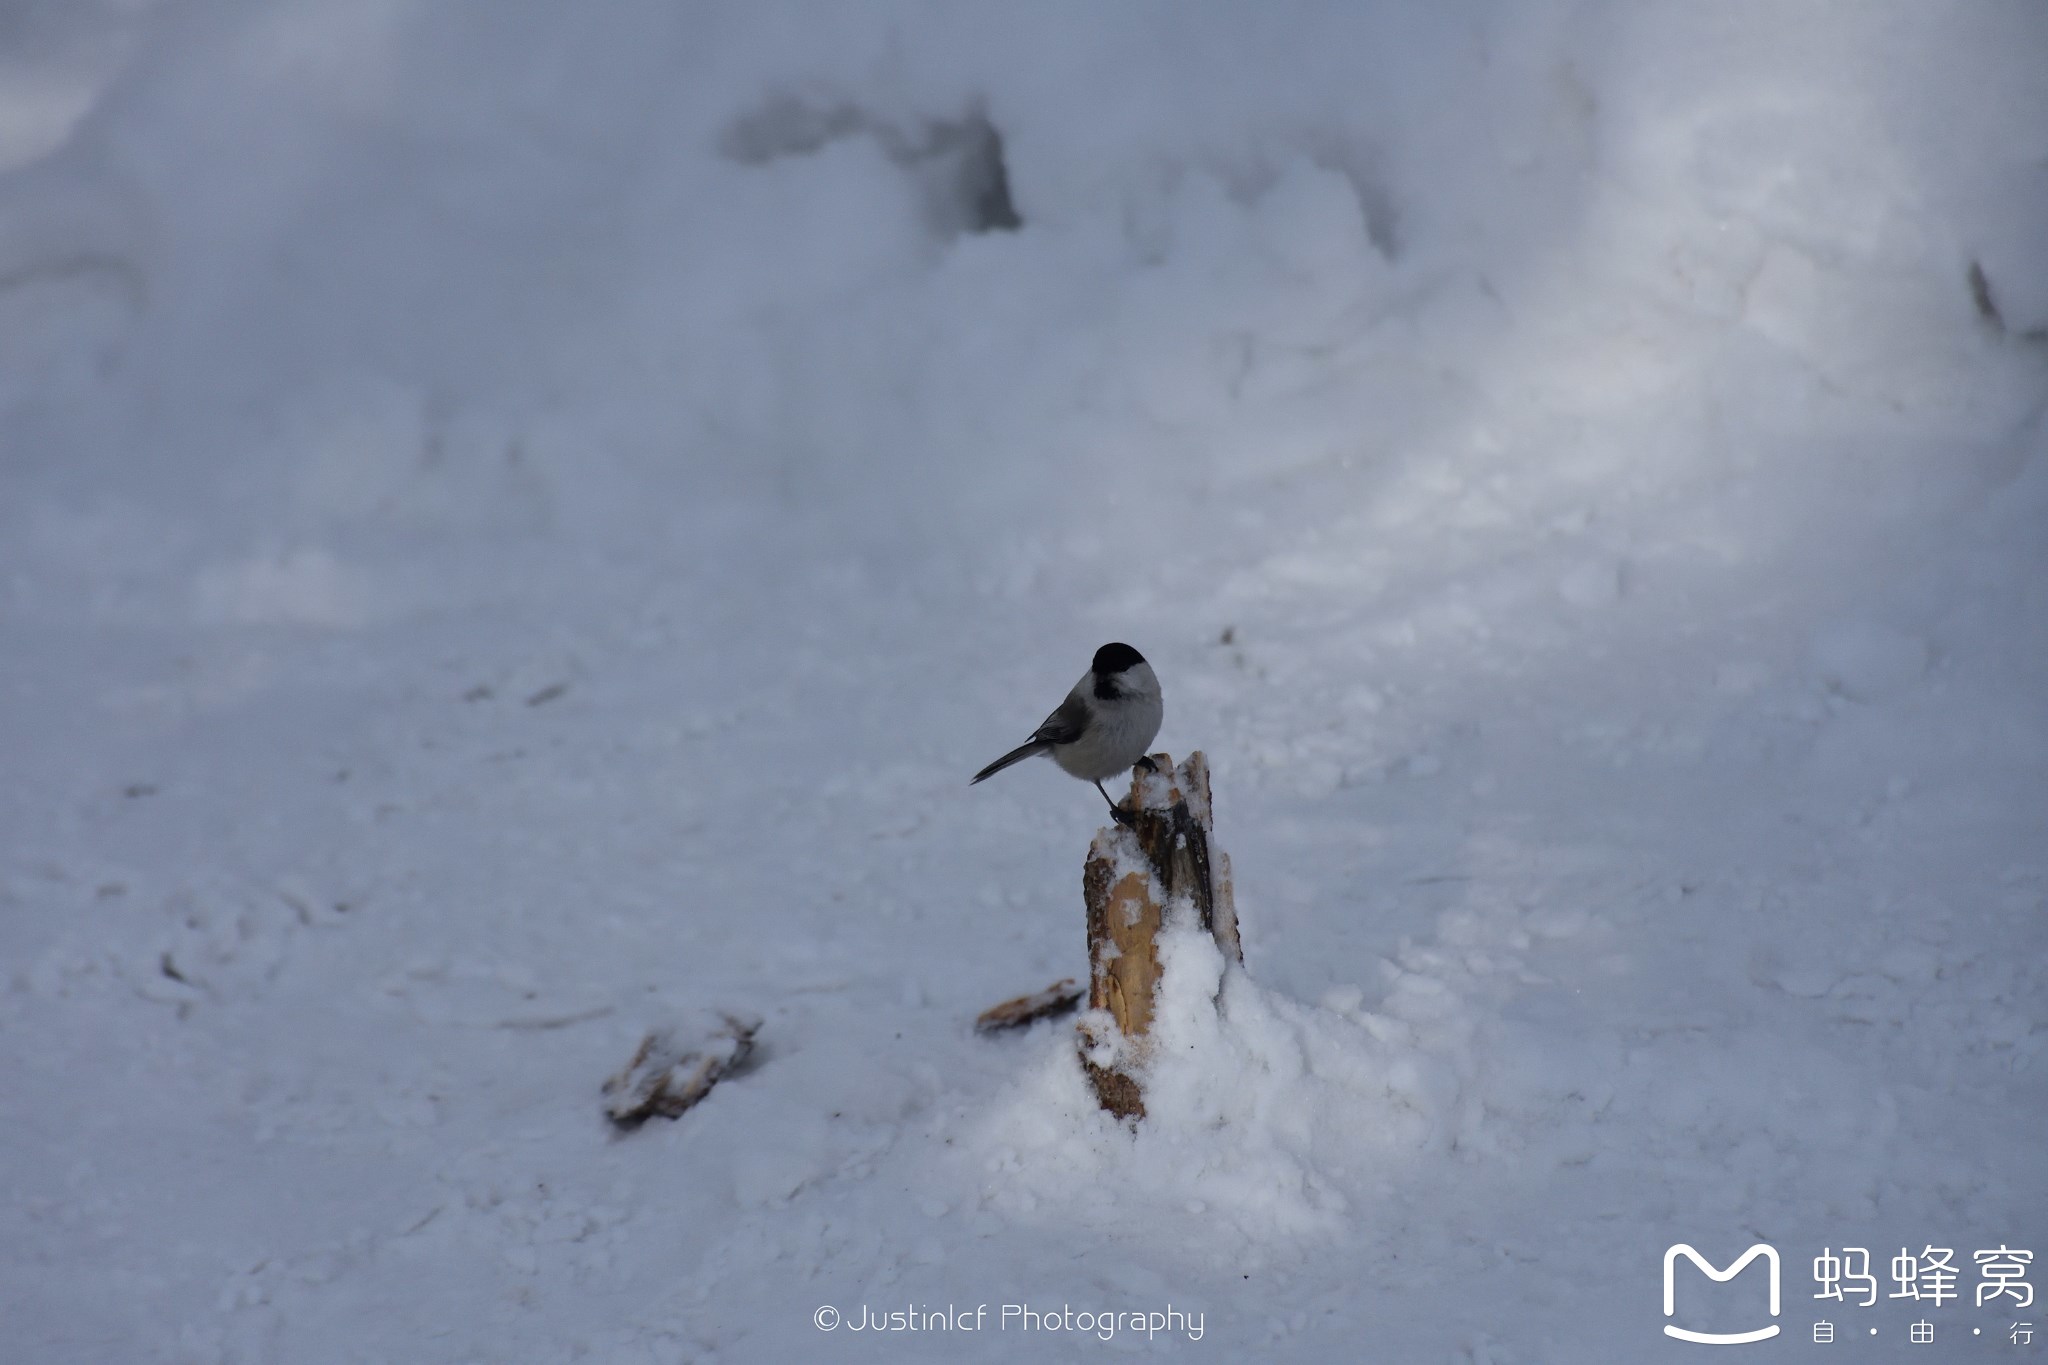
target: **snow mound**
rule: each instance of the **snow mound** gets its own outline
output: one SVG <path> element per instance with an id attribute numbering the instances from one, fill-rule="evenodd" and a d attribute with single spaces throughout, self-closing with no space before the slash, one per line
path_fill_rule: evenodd
<path id="1" fill-rule="evenodd" d="M 1141 1070 L 1147 1116 L 1127 1129 L 1098 1108 L 1067 1034 L 1056 1030 L 1039 1065 L 989 1112 L 976 1144 L 1001 1187 L 988 1190 L 992 1206 L 1028 1214 L 1045 1200 L 1065 1218 L 1090 1209 L 1111 1222 L 1181 1211 L 1221 1222 L 1254 1244 L 1285 1238 L 1337 1236 L 1391 1167 L 1438 1144 L 1459 1086 L 1453 1067 L 1414 1044 L 1411 1029 L 1399 1020 L 1300 1003 L 1261 986 L 1226 958 L 1192 915 L 1176 906 L 1159 940 L 1163 969 L 1148 1057 Z"/>

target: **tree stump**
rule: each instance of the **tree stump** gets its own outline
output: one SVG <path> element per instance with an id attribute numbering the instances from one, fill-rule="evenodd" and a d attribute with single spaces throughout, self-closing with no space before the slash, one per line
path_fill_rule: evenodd
<path id="1" fill-rule="evenodd" d="M 1102 1107 L 1121 1118 L 1132 1120 L 1145 1116 L 1140 1080 L 1161 972 L 1158 939 L 1172 906 L 1180 906 L 1213 935 L 1228 960 L 1243 963 L 1226 854 L 1211 846 L 1211 791 L 1205 756 L 1198 750 L 1177 768 L 1166 753 L 1150 756 L 1155 770 L 1135 769 L 1128 806 L 1133 822 L 1099 830 L 1083 870 L 1091 971 L 1088 1014 L 1079 1026 L 1082 1061 Z"/>

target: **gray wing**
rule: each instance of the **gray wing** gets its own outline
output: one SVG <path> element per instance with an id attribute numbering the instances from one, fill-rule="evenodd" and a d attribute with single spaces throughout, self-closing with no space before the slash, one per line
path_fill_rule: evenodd
<path id="1" fill-rule="evenodd" d="M 970 785 L 980 782 L 1014 764 L 1047 752 L 1053 747 L 1073 743 L 1085 733 L 1088 720 L 1087 702 L 1076 690 L 1044 722 L 1025 744 L 1009 752 L 979 772 L 971 781 Z"/>
<path id="2" fill-rule="evenodd" d="M 1085 699 L 1077 691 L 1070 694 L 1033 734 L 1031 742 L 1055 745 L 1069 744 L 1079 739 L 1086 729 L 1089 716 Z"/>

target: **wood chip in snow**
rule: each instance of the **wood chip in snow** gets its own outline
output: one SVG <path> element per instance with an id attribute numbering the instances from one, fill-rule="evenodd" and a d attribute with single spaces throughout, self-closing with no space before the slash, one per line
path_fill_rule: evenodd
<path id="1" fill-rule="evenodd" d="M 1076 1009 L 1084 993 L 1072 977 L 1055 983 L 1043 990 L 1001 1003 L 983 1012 L 976 1020 L 976 1032 L 988 1034 L 1024 1027 L 1040 1019 L 1061 1016 Z"/>
<path id="2" fill-rule="evenodd" d="M 603 1084 L 606 1114 L 616 1126 L 630 1131 L 655 1115 L 674 1119 L 702 1100 L 721 1079 L 744 1063 L 751 1053 L 760 1021 L 724 1014 L 721 1025 L 705 1037 L 692 1039 L 669 1027 L 649 1032 L 625 1068 Z"/>

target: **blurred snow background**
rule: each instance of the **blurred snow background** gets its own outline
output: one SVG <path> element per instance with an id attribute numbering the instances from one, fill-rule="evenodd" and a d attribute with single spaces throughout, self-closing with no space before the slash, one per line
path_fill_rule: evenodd
<path id="1" fill-rule="evenodd" d="M 653 0 L 14 0 L 0 5 L 0 762 L 0 1356 L 34 1362 L 1082 1359 L 1115 1354 L 1476 1362 L 1658 1359 L 1662 1250 L 1688 1240 L 1721 1265 L 1757 1239 L 1786 1256 L 1786 1337 L 1803 1343 L 1819 1306 L 1884 1356 L 1922 1307 L 1814 1305 L 1809 1263 L 1825 1246 L 2041 1247 L 2048 735 L 2048 10 L 2027 0 L 1825 5 L 732 5 Z M 1039 764 L 967 793 L 966 776 L 1022 736 L 1108 638 L 1145 650 L 1169 697 L 1161 748 L 1209 752 L 1248 945 L 1220 1027 L 1189 1006 L 1169 1021 L 1212 1058 L 1135 1139 L 1090 1111 L 1063 1025 L 992 1043 L 967 1030 L 976 1010 L 1083 966 L 1078 877 L 1098 798 Z M 764 1014 L 760 1063 L 686 1118 L 614 1140 L 595 1091 L 651 1024 L 721 1006 Z M 812 1312 L 1010 1304 L 1203 1311 L 1205 1338 L 820 1334 Z M 1958 1360 L 2004 1348 L 2007 1316 L 1965 1301 L 1933 1314 Z"/>

